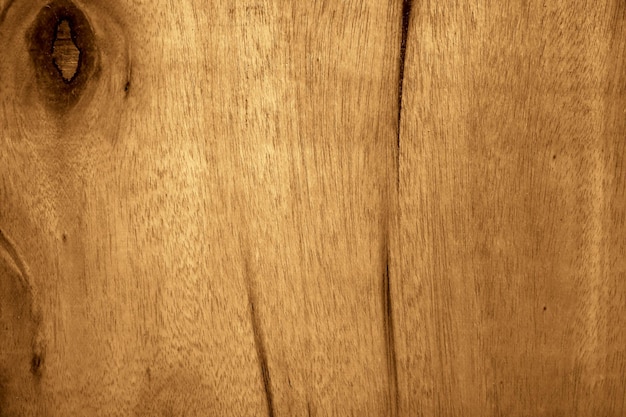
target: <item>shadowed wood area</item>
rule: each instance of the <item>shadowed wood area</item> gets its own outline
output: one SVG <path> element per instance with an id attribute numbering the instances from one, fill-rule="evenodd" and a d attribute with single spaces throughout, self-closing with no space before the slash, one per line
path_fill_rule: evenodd
<path id="1" fill-rule="evenodd" d="M 623 416 L 626 412 L 626 147 L 626 6 L 617 0 L 500 3 L 402 0 L 183 2 L 128 0 L 0 0 L 0 212 L 0 417 L 17 416 Z"/>
<path id="2" fill-rule="evenodd" d="M 626 414 L 626 139 L 626 61 L 626 10 L 623 1 L 592 2 L 477 2 L 463 6 L 451 1 L 425 1 L 414 7 L 409 28 L 402 109 L 399 204 L 390 275 L 397 278 L 393 292 L 401 415 L 469 416 L 618 416 Z"/>

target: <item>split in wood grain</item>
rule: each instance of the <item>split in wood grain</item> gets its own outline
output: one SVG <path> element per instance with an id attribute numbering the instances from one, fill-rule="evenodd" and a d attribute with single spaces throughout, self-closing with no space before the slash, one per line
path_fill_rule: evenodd
<path id="1" fill-rule="evenodd" d="M 246 278 L 248 302 L 252 328 L 254 339 L 255 347 L 264 389 L 268 414 L 269 417 L 274 417 L 275 413 L 274 410 L 272 386 L 268 365 L 267 353 L 261 327 L 261 322 L 255 307 L 257 300 L 256 293 L 253 287 L 255 285 L 251 282 L 252 277 L 247 266 L 246 271 Z"/>
<path id="2" fill-rule="evenodd" d="M 397 115 L 395 161 L 395 168 L 393 172 L 395 176 L 395 183 L 396 191 L 389 196 L 387 215 L 387 222 L 385 234 L 384 252 L 385 262 L 382 283 L 382 297 L 386 359 L 387 363 L 388 379 L 389 412 L 392 417 L 398 415 L 400 399 L 399 394 L 396 346 L 393 311 L 390 271 L 389 265 L 391 254 L 390 243 L 395 210 L 392 206 L 396 204 L 396 197 L 400 187 L 400 171 L 401 123 L 402 113 L 403 91 L 406 55 L 406 49 L 408 38 L 412 6 L 412 0 L 403 0 L 401 16 L 401 35 L 398 74 L 397 107 L 398 111 Z"/>
<path id="3" fill-rule="evenodd" d="M 403 0 L 401 31 L 401 39 L 399 63 L 399 73 L 398 88 L 397 101 L 398 105 L 397 126 L 398 133 L 397 134 L 397 147 L 399 150 L 401 137 L 400 130 L 402 112 L 403 90 L 406 55 L 406 51 L 412 6 L 412 0 Z"/>
<path id="4" fill-rule="evenodd" d="M 382 283 L 382 299 L 384 315 L 385 350 L 386 354 L 388 377 L 388 381 L 390 416 L 396 416 L 399 405 L 398 380 L 397 363 L 396 355 L 393 313 L 391 287 L 388 261 L 385 266 Z"/>

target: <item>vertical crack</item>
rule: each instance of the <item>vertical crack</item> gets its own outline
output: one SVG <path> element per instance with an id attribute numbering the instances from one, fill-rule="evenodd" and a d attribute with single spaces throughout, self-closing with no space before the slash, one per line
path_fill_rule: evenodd
<path id="1" fill-rule="evenodd" d="M 397 96 L 398 104 L 397 106 L 398 110 L 397 121 L 396 166 L 397 173 L 396 185 L 399 189 L 400 174 L 399 176 L 400 162 L 401 132 L 401 121 L 403 97 L 403 89 L 405 70 L 406 51 L 409 27 L 412 7 L 412 0 L 403 0 L 402 10 L 401 35 L 399 66 L 398 91 Z"/>
<path id="2" fill-rule="evenodd" d="M 247 262 L 246 263 L 246 276 L 247 294 L 250 314 L 256 352 L 262 378 L 268 412 L 268 417 L 274 417 L 275 413 L 274 414 L 273 396 L 266 349 L 259 319 L 258 314 L 255 308 L 256 300 L 256 294 L 253 287 L 252 279 Z"/>
<path id="3" fill-rule="evenodd" d="M 402 13 L 402 20 L 400 52 L 399 65 L 398 97 L 398 143 L 397 141 L 398 149 L 400 146 L 400 125 L 402 108 L 403 88 L 406 54 L 406 49 L 412 6 L 412 0 L 403 0 Z"/>
<path id="4" fill-rule="evenodd" d="M 398 194 L 400 190 L 400 162 L 401 140 L 401 124 L 406 53 L 412 6 L 412 0 L 402 0 L 400 53 L 398 71 L 397 102 L 398 113 L 397 118 L 397 135 L 396 148 L 394 153 L 395 159 L 395 191 L 391 191 L 391 197 L 388 202 L 387 215 L 387 220 L 383 255 L 385 262 L 382 280 L 381 299 L 383 309 L 385 346 L 389 386 L 388 390 L 389 402 L 389 415 L 393 417 L 398 416 L 400 403 L 398 385 L 398 376 L 396 346 L 393 315 L 392 290 L 390 273 L 391 251 L 391 233 L 395 228 L 393 223 L 397 208 L 393 206 L 397 201 Z M 393 182 L 390 177 L 389 183 Z"/>
<path id="5" fill-rule="evenodd" d="M 397 368 L 393 314 L 392 308 L 391 291 L 389 269 L 389 260 L 387 257 L 382 283 L 382 298 L 384 317 L 385 354 L 386 353 L 389 388 L 388 392 L 389 396 L 390 416 L 397 416 L 399 405 L 398 380 Z"/>

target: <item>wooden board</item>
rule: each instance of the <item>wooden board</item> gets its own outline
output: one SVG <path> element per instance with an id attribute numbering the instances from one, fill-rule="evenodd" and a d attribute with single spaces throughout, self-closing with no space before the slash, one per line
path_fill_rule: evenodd
<path id="1" fill-rule="evenodd" d="M 617 0 L 458 4 L 450 1 L 312 1 L 246 0 L 238 2 L 162 1 L 0 0 L 0 40 L 4 46 L 0 67 L 0 416 L 183 416 L 433 416 L 536 415 L 621 416 L 626 414 L 626 81 L 623 69 L 626 7 Z"/>
<path id="2" fill-rule="evenodd" d="M 402 109 L 399 204 L 391 270 L 397 343 L 401 415 L 474 416 L 619 416 L 625 414 L 626 338 L 626 68 L 625 64 L 626 12 L 623 2 L 606 0 L 598 2 L 571 1 L 477 2 L 428 1 L 415 4 L 410 18 Z"/>
<path id="3" fill-rule="evenodd" d="M 377 1 L 319 2 L 248 1 L 228 2 L 60 1 L 53 3 L 32 0 L 2 2 L 1 37 L 5 50 L 1 70 L 0 228 L 3 234 L 3 278 L 19 296 L 2 295 L 3 314 L 21 308 L 33 296 L 41 319 L 16 314 L 12 322 L 24 332 L 4 331 L 14 344 L 1 346 L 0 415 L 312 415 L 384 415 L 390 411 L 384 287 L 388 214 L 387 175 L 396 138 L 398 67 L 401 5 Z M 77 62 L 64 25 L 53 57 L 47 49 L 57 36 L 51 26 L 64 19 L 74 29 L 84 61 L 74 80 L 68 75 Z M 51 61 L 65 59 L 60 74 Z M 42 339 L 34 349 L 28 339 Z"/>

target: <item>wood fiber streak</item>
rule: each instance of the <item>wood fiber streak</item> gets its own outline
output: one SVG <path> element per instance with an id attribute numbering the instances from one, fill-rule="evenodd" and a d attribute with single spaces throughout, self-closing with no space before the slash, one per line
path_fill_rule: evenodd
<path id="1" fill-rule="evenodd" d="M 399 205 L 391 259 L 391 277 L 402 277 L 392 294 L 395 310 L 400 415 L 449 416 L 623 416 L 626 412 L 626 140 L 626 10 L 622 0 L 578 1 L 469 2 L 425 1 L 414 4 L 407 45 L 401 124 Z"/>
<path id="2" fill-rule="evenodd" d="M 40 333 L 45 340 L 45 361 L 33 354 L 28 344 L 33 333 L 26 316 L 9 316 L 11 346 L 0 340 L 1 365 L 17 363 L 0 375 L 0 416 L 113 416 L 386 416 L 396 407 L 389 387 L 395 377 L 389 358 L 389 296 L 381 298 L 381 288 L 393 288 L 387 272 L 390 208 L 388 177 L 395 170 L 398 104 L 398 64 L 403 3 L 368 0 L 297 2 L 250 0 L 230 2 L 115 0 L 105 2 L 57 0 L 52 7 L 40 0 L 0 1 L 0 41 L 4 46 L 0 74 L 0 229 L 16 243 L 41 307 Z M 81 11 L 93 34 L 94 71 L 80 75 L 80 90 L 59 77 L 77 64 L 75 47 L 83 54 L 79 30 L 70 45 L 66 35 L 52 57 L 46 30 L 34 53 L 31 40 L 37 16 L 55 17 L 54 10 Z M 11 262 L 0 263 L 2 287 L 18 293 L 19 269 Z M 8 302 L 8 292 L 2 293 L 3 312 L 23 308 Z M 50 59 L 64 60 L 62 71 Z"/>

